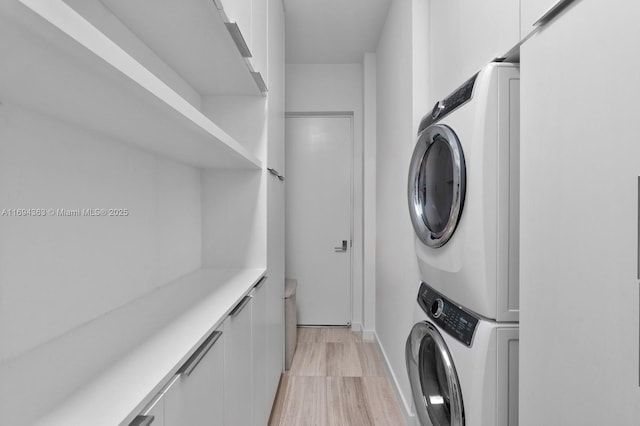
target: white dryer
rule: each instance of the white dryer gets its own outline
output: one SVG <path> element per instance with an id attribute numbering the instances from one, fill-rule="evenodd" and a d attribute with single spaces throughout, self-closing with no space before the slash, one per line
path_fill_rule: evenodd
<path id="1" fill-rule="evenodd" d="M 436 104 L 432 112 L 423 118 L 410 165 L 408 184 L 408 200 L 411 220 L 416 233 L 416 249 L 422 280 L 452 299 L 483 317 L 500 321 L 519 321 L 519 287 L 518 282 L 519 230 L 519 67 L 514 63 L 490 63 L 446 98 Z"/>
<path id="2" fill-rule="evenodd" d="M 414 324 L 406 343 L 406 361 L 416 412 L 421 426 L 518 426 L 518 388 L 519 328 L 517 324 L 501 323 L 485 320 L 471 313 L 422 283 L 418 296 L 418 302 L 426 314 L 426 320 Z"/>

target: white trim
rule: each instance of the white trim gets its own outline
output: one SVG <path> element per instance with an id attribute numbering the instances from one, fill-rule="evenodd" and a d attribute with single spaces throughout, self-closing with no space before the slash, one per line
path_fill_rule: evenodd
<path id="1" fill-rule="evenodd" d="M 375 330 L 365 330 L 363 329 L 361 335 L 362 333 L 362 339 L 368 341 L 372 341 L 376 342 L 376 334 Z"/>
<path id="2" fill-rule="evenodd" d="M 376 179 L 376 136 L 377 132 L 376 109 L 376 53 L 365 53 L 364 57 L 363 78 L 363 111 L 362 164 L 362 222 L 361 226 L 362 232 L 362 322 L 369 334 L 369 340 L 374 340 L 376 309 Z"/>
<path id="3" fill-rule="evenodd" d="M 385 369 L 396 395 L 397 400 L 401 402 L 400 404 L 403 416 L 407 425 L 413 425 L 420 426 L 416 416 L 414 414 L 412 401 L 407 401 L 401 390 L 396 376 L 391 368 L 389 360 L 381 344 L 376 332 L 374 332 L 375 341 L 383 357 Z"/>
<path id="4" fill-rule="evenodd" d="M 358 332 L 356 333 L 361 333 L 363 332 L 363 328 L 361 323 L 359 322 L 355 322 L 351 324 L 351 331 Z"/>

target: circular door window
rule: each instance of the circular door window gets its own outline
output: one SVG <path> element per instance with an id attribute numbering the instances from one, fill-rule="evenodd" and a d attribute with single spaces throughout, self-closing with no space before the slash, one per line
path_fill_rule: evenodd
<path id="1" fill-rule="evenodd" d="M 437 248 L 442 246 L 452 237 L 463 209 L 466 181 L 466 168 L 462 148 L 454 131 L 446 125 L 437 124 L 428 127 L 420 133 L 412 156 L 409 173 L 408 192 L 409 207 L 412 224 L 419 239 L 428 246 Z"/>
<path id="2" fill-rule="evenodd" d="M 406 347 L 406 363 L 417 413 L 421 424 L 425 426 L 464 426 L 465 422 L 461 390 L 456 371 L 449 352 L 442 337 L 433 324 L 425 321 L 415 324 L 407 340 Z"/>

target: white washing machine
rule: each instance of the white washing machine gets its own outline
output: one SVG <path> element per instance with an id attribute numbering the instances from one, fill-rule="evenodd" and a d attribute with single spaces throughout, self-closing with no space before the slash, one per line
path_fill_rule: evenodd
<path id="1" fill-rule="evenodd" d="M 416 412 L 421 426 L 516 426 L 518 422 L 518 382 L 519 328 L 517 324 L 501 323 L 485 320 L 467 311 L 422 282 L 418 296 L 418 302 L 426 314 L 426 320 L 415 323 L 406 342 L 406 363 L 411 385 Z"/>
<path id="2" fill-rule="evenodd" d="M 423 118 L 411 161 L 408 182 L 408 196 L 410 216 L 416 233 L 416 252 L 423 281 L 472 311 L 486 318 L 501 321 L 519 321 L 519 286 L 518 281 L 519 229 L 519 67 L 514 63 L 490 63 L 445 99 L 437 103 L 432 112 Z"/>

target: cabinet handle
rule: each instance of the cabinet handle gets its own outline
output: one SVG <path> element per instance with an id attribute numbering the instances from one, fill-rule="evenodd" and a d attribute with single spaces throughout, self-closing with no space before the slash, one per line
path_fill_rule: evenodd
<path id="1" fill-rule="evenodd" d="M 251 58 L 252 56 L 247 44 L 243 36 L 237 23 L 227 22 L 225 25 L 236 45 L 241 54 L 242 57 L 247 58 Z"/>
<path id="2" fill-rule="evenodd" d="M 260 72 L 252 71 L 251 74 L 260 91 L 265 96 L 268 91 L 266 84 Z"/>
<path id="3" fill-rule="evenodd" d="M 236 317 L 246 306 L 251 299 L 251 296 L 245 296 L 239 304 L 231 311 L 230 316 L 232 317 Z"/>
<path id="4" fill-rule="evenodd" d="M 207 353 L 213 346 L 223 333 L 219 331 L 215 331 L 204 342 L 179 370 L 177 374 L 188 376 L 191 374 Z"/>
<path id="5" fill-rule="evenodd" d="M 128 425 L 131 426 L 148 426 L 152 424 L 155 418 L 154 416 L 146 415 L 139 415 Z"/>
<path id="6" fill-rule="evenodd" d="M 539 27 L 545 25 L 557 16 L 571 4 L 576 0 L 560 0 L 553 6 L 544 14 L 532 25 L 535 27 Z"/>
<path id="7" fill-rule="evenodd" d="M 262 287 L 266 281 L 268 277 L 265 275 L 254 285 L 253 289 L 257 289 L 256 290 Z"/>
<path id="8" fill-rule="evenodd" d="M 270 173 L 276 177 L 281 181 L 284 181 L 284 176 L 279 173 L 276 169 L 272 168 L 267 168 L 267 169 Z"/>

